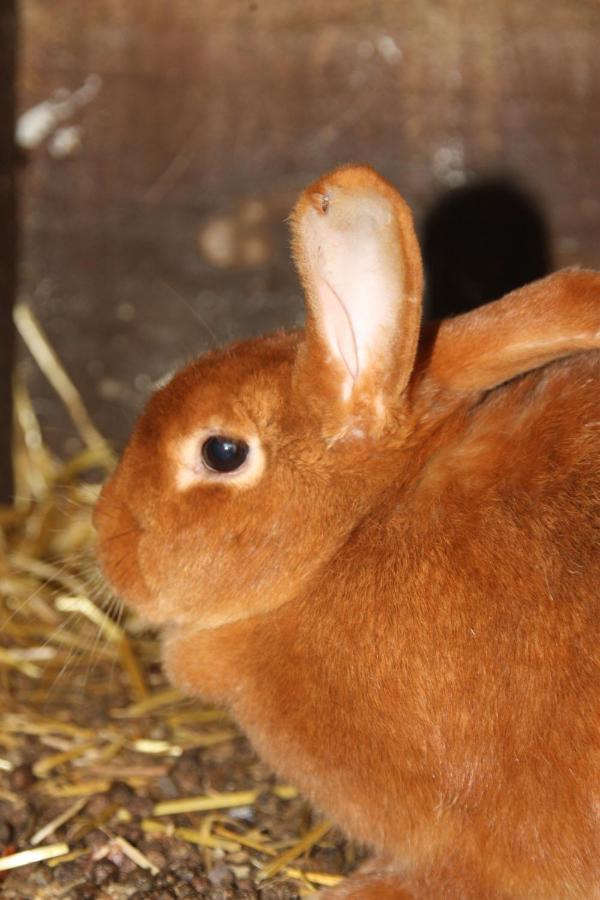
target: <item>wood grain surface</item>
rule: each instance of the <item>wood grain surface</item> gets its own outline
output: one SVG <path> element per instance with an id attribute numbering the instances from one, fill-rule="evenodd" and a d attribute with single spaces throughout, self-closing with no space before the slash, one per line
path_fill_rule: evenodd
<path id="1" fill-rule="evenodd" d="M 369 161 L 398 185 L 414 208 L 419 222 L 441 194 L 486 176 L 502 176 L 534 197 L 548 226 L 554 265 L 600 265 L 600 4 L 591 0 L 562 3 L 537 0 L 440 0 L 303 2 L 195 0 L 91 0 L 87 2 L 24 0 L 18 104 L 22 113 L 48 98 L 72 100 L 77 108 L 28 151 L 22 182 L 22 226 L 21 291 L 33 306 L 102 431 L 120 443 L 157 377 L 213 343 L 302 320 L 302 303 L 288 256 L 288 234 L 284 219 L 299 188 L 322 171 L 347 160 Z M 76 449 L 72 430 L 48 388 L 32 369 L 32 387 L 53 443 L 62 453 Z"/>
<path id="2" fill-rule="evenodd" d="M 11 398 L 11 377 L 14 352 L 12 313 L 15 290 L 16 268 L 16 194 L 14 173 L 16 158 L 13 139 L 15 108 L 15 91 L 16 8 L 13 0 L 4 0 L 0 7 L 0 503 L 10 498 L 12 489 L 10 460 L 12 407 Z"/>

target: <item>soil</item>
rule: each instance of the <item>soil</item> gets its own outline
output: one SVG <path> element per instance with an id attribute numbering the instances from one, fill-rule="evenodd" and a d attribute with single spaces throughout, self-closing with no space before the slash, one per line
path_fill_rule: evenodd
<path id="1" fill-rule="evenodd" d="M 187 724 L 208 715 L 200 705 L 182 698 L 145 715 L 122 717 L 132 703 L 125 673 L 108 658 L 94 664 L 82 653 L 65 671 L 45 680 L 43 688 L 32 690 L 32 679 L 24 674 L 2 671 L 6 710 L 0 726 L 0 753 L 10 770 L 0 772 L 0 844 L 4 856 L 30 848 L 36 831 L 79 802 L 78 812 L 41 841 L 40 846 L 65 841 L 74 859 L 39 862 L 0 873 L 1 896 L 7 900 L 127 900 L 187 898 L 289 900 L 312 893 L 319 886 L 280 873 L 261 882 L 261 868 L 269 856 L 225 840 L 228 849 L 201 847 L 168 832 L 168 826 L 190 829 L 219 837 L 215 828 L 262 842 L 274 854 L 294 845 L 320 817 L 313 814 L 302 797 L 290 790 L 288 800 L 274 794 L 275 779 L 233 724 L 215 712 L 214 722 Z M 355 850 L 333 829 L 293 866 L 323 874 L 346 874 L 354 864 Z M 257 791 L 256 801 L 229 809 L 156 817 L 154 804 L 171 799 L 246 790 Z M 145 669 L 152 696 L 168 689 L 156 664 Z M 79 754 L 45 771 L 44 759 L 79 747 Z M 200 744 L 216 740 L 212 746 L 192 746 L 195 734 Z M 163 832 L 149 831 L 148 820 Z M 78 799 L 77 791 L 90 790 Z"/>

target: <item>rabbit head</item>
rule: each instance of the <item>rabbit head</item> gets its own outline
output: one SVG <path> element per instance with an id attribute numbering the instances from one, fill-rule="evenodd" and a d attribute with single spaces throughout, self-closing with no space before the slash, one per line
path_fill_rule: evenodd
<path id="1" fill-rule="evenodd" d="M 274 608 L 295 594 L 336 548 L 386 480 L 386 455 L 400 450 L 409 422 L 403 399 L 416 354 L 422 287 L 421 260 L 409 210 L 393 188 L 368 167 L 346 167 L 318 181 L 303 193 L 292 216 L 295 257 L 308 299 L 306 331 L 251 340 L 206 355 L 182 371 L 153 396 L 96 508 L 99 553 L 106 575 L 118 591 L 153 622 L 212 627 Z"/>

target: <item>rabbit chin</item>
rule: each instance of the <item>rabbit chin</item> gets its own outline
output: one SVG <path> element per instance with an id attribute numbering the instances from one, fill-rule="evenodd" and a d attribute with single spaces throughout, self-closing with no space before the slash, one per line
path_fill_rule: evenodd
<path id="1" fill-rule="evenodd" d="M 209 562 L 192 577 L 188 569 L 184 580 L 181 573 L 182 567 L 170 564 L 168 559 L 158 557 L 145 546 L 144 536 L 133 533 L 119 538 L 123 545 L 116 554 L 112 543 L 103 536 L 102 528 L 98 528 L 97 554 L 105 579 L 115 593 L 121 596 L 128 606 L 150 625 L 185 633 L 214 629 L 270 611 L 285 602 L 285 596 L 279 589 L 269 590 L 267 586 L 260 586 L 254 591 L 213 574 Z"/>
<path id="2" fill-rule="evenodd" d="M 124 594 L 123 598 L 141 617 L 151 625 L 160 627 L 169 636 L 189 634 L 193 632 L 216 629 L 237 622 L 243 621 L 267 610 L 257 609 L 249 604 L 242 605 L 226 598 L 220 598 L 218 605 L 205 601 L 201 591 L 186 591 L 185 600 L 177 589 L 172 592 L 165 586 L 155 594 L 146 595 L 143 599 L 138 595 L 136 599 Z"/>
<path id="3" fill-rule="evenodd" d="M 164 639 L 168 641 L 174 640 L 179 637 L 185 637 L 198 632 L 215 630 L 223 626 L 241 622 L 255 615 L 254 611 L 249 610 L 243 613 L 225 608 L 221 610 L 186 609 L 178 613 L 168 597 L 159 597 L 157 601 L 157 607 L 160 611 L 159 616 L 146 620 L 152 625 L 159 626 Z M 146 619 L 145 610 L 142 617 Z"/>
<path id="4" fill-rule="evenodd" d="M 111 575 L 111 566 L 105 564 L 99 552 L 104 571 L 104 576 L 110 586 L 148 625 L 161 627 L 171 635 L 175 633 L 215 629 L 234 622 L 241 621 L 256 614 L 256 609 L 246 607 L 242 608 L 239 603 L 223 601 L 216 607 L 210 604 L 203 605 L 201 592 L 185 592 L 186 601 L 182 601 L 181 588 L 175 585 L 171 588 L 163 582 L 156 590 L 152 589 L 144 577 L 136 556 L 132 554 L 125 566 L 121 565 L 119 574 L 116 578 Z"/>

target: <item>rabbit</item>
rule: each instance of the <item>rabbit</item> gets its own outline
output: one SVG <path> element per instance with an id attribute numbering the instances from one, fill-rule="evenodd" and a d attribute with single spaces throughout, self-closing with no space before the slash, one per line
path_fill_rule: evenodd
<path id="1" fill-rule="evenodd" d="M 248 340 L 209 353 L 185 368 L 151 398 L 94 510 L 99 558 L 107 579 L 137 611 L 162 628 L 164 668 L 173 682 L 188 693 L 228 707 L 264 759 L 355 839 L 373 849 L 373 859 L 324 897 L 361 899 L 600 898 L 599 594 L 600 590 L 600 273 L 564 270 L 454 319 L 420 327 L 424 275 L 410 210 L 393 186 L 368 166 L 356 165 L 333 170 L 303 191 L 291 216 L 293 253 L 307 300 L 306 328 Z"/>

